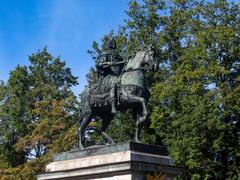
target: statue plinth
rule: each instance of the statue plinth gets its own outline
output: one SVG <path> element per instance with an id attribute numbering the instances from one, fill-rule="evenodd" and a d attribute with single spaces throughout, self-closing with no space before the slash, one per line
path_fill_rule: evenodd
<path id="1" fill-rule="evenodd" d="M 76 150 L 62 153 L 54 156 L 53 161 L 46 166 L 46 173 L 41 174 L 37 175 L 37 180 L 56 179 L 99 179 L 103 180 L 118 179 L 130 180 L 135 179 L 140 180 L 149 177 L 159 176 L 163 175 L 165 179 L 172 179 L 174 176 L 183 174 L 183 169 L 174 166 L 172 161 L 167 154 L 166 149 L 160 146 L 155 146 L 136 143 L 124 143 L 120 144 L 97 147 L 93 147 L 81 150 Z"/>

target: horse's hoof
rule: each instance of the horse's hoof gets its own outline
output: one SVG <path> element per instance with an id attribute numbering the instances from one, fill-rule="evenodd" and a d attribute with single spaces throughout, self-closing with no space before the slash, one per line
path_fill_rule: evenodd
<path id="1" fill-rule="evenodd" d="M 79 149 L 81 150 L 86 149 L 82 146 L 80 146 Z"/>
<path id="2" fill-rule="evenodd" d="M 112 114 L 116 114 L 118 112 L 114 109 L 112 109 L 111 112 Z"/>
<path id="3" fill-rule="evenodd" d="M 135 139 L 136 144 L 137 143 L 141 143 L 141 141 L 137 139 Z"/>
<path id="4" fill-rule="evenodd" d="M 146 118 L 148 115 L 148 113 L 143 113 L 142 116 L 144 118 Z"/>

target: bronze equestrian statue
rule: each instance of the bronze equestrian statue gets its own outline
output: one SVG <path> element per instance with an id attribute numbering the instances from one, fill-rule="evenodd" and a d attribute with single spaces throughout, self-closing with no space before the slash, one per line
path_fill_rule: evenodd
<path id="1" fill-rule="evenodd" d="M 125 111 L 128 109 L 133 109 L 133 115 L 136 119 L 135 141 L 139 143 L 139 125 L 146 120 L 148 112 L 147 113 L 148 90 L 145 85 L 145 77 L 144 72 L 145 66 L 152 70 L 157 68 L 157 62 L 155 61 L 153 49 L 150 47 L 146 50 L 137 52 L 135 56 L 129 60 L 126 64 L 119 55 L 115 52 L 116 46 L 115 41 L 113 38 L 108 45 L 108 52 L 101 54 L 97 60 L 96 66 L 98 75 L 98 81 L 89 87 L 85 88 L 81 96 L 81 111 L 78 123 L 77 134 L 78 147 L 82 149 L 84 148 L 83 144 L 86 127 L 94 117 L 98 116 L 102 119 L 101 134 L 112 144 L 114 143 L 113 139 L 107 135 L 105 131 L 114 117 L 116 111 Z"/>

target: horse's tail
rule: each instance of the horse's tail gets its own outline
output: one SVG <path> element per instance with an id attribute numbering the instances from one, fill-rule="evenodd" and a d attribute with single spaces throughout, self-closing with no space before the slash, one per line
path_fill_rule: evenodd
<path id="1" fill-rule="evenodd" d="M 89 89 L 90 88 L 86 87 L 85 88 L 81 94 L 80 97 L 80 109 L 79 111 L 78 122 L 80 126 L 83 117 L 85 113 L 89 107 L 89 101 L 88 103 L 89 99 Z"/>
<path id="2" fill-rule="evenodd" d="M 81 135 L 79 131 L 80 128 L 85 114 L 88 108 L 90 108 L 89 104 L 88 100 L 89 102 L 89 89 L 87 86 L 80 95 L 79 111 L 78 119 L 77 124 L 77 146 L 79 149 L 80 145 L 80 137 Z"/>

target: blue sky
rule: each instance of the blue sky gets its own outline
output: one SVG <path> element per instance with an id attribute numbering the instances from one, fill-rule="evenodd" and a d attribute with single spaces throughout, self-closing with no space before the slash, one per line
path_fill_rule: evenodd
<path id="1" fill-rule="evenodd" d="M 28 55 L 35 52 L 39 49 L 42 49 L 46 44 L 48 47 L 48 51 L 55 57 L 60 55 L 62 60 L 66 61 L 66 66 L 72 68 L 72 75 L 80 77 L 78 78 L 79 86 L 72 88 L 76 95 L 81 91 L 86 83 L 86 78 L 85 76 L 91 66 L 94 66 L 94 61 L 86 51 L 91 48 L 93 40 L 100 42 L 101 37 L 113 29 L 117 30 L 118 26 L 123 23 L 123 22 L 126 17 L 125 11 L 127 8 L 128 0 L 23 0 L 0 0 L 0 80 L 6 81 L 8 78 L 10 70 L 12 70 L 18 65 L 24 65 L 28 64 Z"/>

